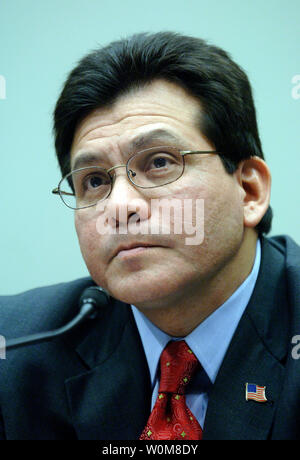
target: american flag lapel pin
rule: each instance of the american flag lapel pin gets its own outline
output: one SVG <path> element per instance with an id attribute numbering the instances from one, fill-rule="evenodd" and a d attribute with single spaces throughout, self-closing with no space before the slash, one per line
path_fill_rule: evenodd
<path id="1" fill-rule="evenodd" d="M 246 383 L 246 399 L 247 401 L 252 400 L 259 402 L 267 402 L 267 397 L 266 399 L 265 393 L 266 387 L 264 386 L 259 386 L 255 384 L 250 383 Z"/>

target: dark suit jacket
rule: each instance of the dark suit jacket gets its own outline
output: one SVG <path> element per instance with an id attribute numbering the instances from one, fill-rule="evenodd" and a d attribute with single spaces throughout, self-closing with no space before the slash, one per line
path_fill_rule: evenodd
<path id="1" fill-rule="evenodd" d="M 0 438 L 20 440 L 61 439 L 118 440 L 138 439 L 150 413 L 151 394 L 149 373 L 143 349 L 130 307 L 113 299 L 110 306 L 95 320 L 89 320 L 67 337 L 48 342 L 8 351 L 5 360 L 0 360 Z M 234 335 L 210 394 L 204 429 L 204 439 L 300 439 L 300 361 L 292 357 L 292 336 L 300 334 L 300 249 L 288 236 L 262 240 L 262 262 L 255 290 Z M 72 282 L 33 290 L 19 295 L 0 298 L 0 334 L 8 339 L 57 328 L 72 318 L 78 310 L 78 300 L 84 288 L 94 283 L 89 277 Z M 245 382 L 266 386 L 267 403 L 245 400 Z"/>

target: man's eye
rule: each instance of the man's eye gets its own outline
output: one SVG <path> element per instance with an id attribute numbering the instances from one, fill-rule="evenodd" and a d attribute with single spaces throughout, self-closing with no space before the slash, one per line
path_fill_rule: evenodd
<path id="1" fill-rule="evenodd" d="M 146 164 L 145 170 L 158 169 L 167 168 L 171 167 L 174 163 L 174 159 L 172 156 L 165 154 L 161 154 L 163 155 L 152 156 L 152 157 L 147 159 Z"/>
<path id="2" fill-rule="evenodd" d="M 97 176 L 93 176 L 88 179 L 87 183 L 91 188 L 95 188 L 101 186 L 103 183 L 103 179 L 101 177 Z"/>
<path id="3" fill-rule="evenodd" d="M 167 166 L 167 159 L 162 157 L 158 157 L 153 160 L 153 166 L 156 168 L 161 168 Z"/>
<path id="4" fill-rule="evenodd" d="M 85 177 L 84 178 L 82 182 L 82 189 L 86 191 L 93 191 L 107 184 L 110 181 L 104 175 L 100 174 L 90 174 Z"/>

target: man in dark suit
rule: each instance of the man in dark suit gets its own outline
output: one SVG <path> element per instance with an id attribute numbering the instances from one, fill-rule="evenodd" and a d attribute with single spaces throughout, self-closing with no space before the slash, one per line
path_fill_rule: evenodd
<path id="1" fill-rule="evenodd" d="M 158 398 L 164 397 L 160 389 L 160 355 L 171 340 L 184 340 L 200 364 L 185 391 L 186 405 L 193 423 L 195 418 L 204 439 L 300 439 L 300 401 L 299 362 L 292 348 L 299 324 L 300 248 L 288 237 L 266 238 L 271 225 L 270 173 L 263 156 L 249 82 L 241 68 L 223 51 L 201 40 L 169 33 L 150 34 L 140 34 L 98 50 L 85 57 L 70 74 L 55 108 L 55 144 L 63 178 L 55 191 L 67 206 L 75 210 L 75 223 L 81 250 L 92 277 L 0 299 L 1 335 L 10 338 L 59 327 L 74 316 L 82 290 L 93 284 L 102 286 L 112 296 L 109 305 L 95 320 L 84 323 L 68 336 L 50 342 L 9 351 L 1 363 L 0 384 L 0 435 L 4 439 L 139 439 Z M 150 439 L 165 439 L 152 421 L 144 435 Z M 189 429 L 180 431 L 179 439 L 184 439 Z"/>

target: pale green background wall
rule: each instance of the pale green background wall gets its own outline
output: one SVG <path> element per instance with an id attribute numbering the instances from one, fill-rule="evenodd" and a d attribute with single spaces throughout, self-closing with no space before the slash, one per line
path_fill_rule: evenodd
<path id="1" fill-rule="evenodd" d="M 57 183 L 60 176 L 54 153 L 51 120 L 54 104 L 66 75 L 81 56 L 98 46 L 132 33 L 143 31 L 173 30 L 205 38 L 229 51 L 233 57 L 247 72 L 253 85 L 261 136 L 266 157 L 273 175 L 272 204 L 275 214 L 272 234 L 288 233 L 300 244 L 299 190 L 300 184 L 300 91 L 292 83 L 293 76 L 300 75 L 300 0 L 106 0 L 0 0 L 0 71 L 2 86 L 0 90 L 0 190 L 0 237 L 1 245 L 0 294 L 16 293 L 34 287 L 73 279 L 87 274 L 79 249 L 73 227 L 73 215 L 49 192 Z"/>

